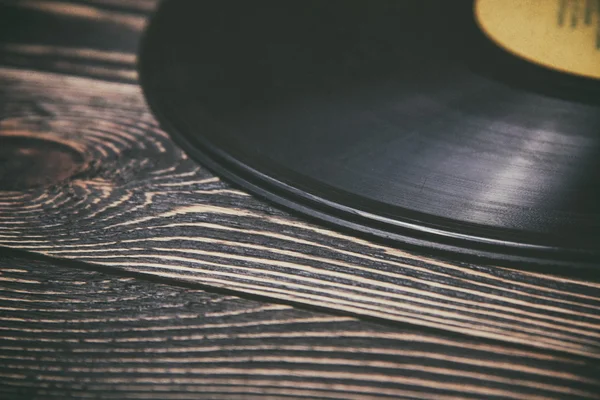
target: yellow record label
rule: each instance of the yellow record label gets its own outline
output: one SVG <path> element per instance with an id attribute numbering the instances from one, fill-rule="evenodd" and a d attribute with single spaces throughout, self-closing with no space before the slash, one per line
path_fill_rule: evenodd
<path id="1" fill-rule="evenodd" d="M 474 10 L 476 19 L 483 32 L 494 42 L 506 50 L 528 61 L 563 72 L 600 79 L 600 0 L 476 0 Z"/>

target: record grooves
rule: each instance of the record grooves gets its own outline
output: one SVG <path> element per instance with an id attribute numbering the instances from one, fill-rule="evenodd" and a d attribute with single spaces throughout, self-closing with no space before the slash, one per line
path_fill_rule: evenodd
<path id="1" fill-rule="evenodd" d="M 513 262 L 557 265 L 569 268 L 600 266 L 600 120 L 596 81 L 549 70 L 516 58 L 493 45 L 475 26 L 472 1 L 417 1 L 307 0 L 205 1 L 170 0 L 162 4 L 147 31 L 140 54 L 140 77 L 146 97 L 162 125 L 188 154 L 220 175 L 263 197 L 323 221 L 429 252 Z M 495 67 L 502 79 L 483 70 Z"/>

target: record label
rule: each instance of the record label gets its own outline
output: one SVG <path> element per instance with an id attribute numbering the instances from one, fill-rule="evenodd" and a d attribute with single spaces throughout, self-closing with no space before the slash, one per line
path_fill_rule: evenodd
<path id="1" fill-rule="evenodd" d="M 531 62 L 559 71 L 591 78 L 600 79 L 600 0 L 476 0 L 474 9 L 477 22 L 484 33 L 495 43 L 511 53 Z"/>

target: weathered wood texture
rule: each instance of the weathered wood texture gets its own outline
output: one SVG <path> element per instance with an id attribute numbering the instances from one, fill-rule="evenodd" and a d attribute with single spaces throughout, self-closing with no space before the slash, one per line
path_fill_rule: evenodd
<path id="1" fill-rule="evenodd" d="M 56 2 L 20 1 L 0 2 L 0 71 L 0 133 L 6 172 L 0 176 L 0 245 L 67 259 L 73 259 L 150 275 L 166 277 L 250 295 L 402 324 L 429 331 L 434 330 L 550 352 L 558 357 L 576 357 L 586 363 L 600 363 L 600 284 L 596 277 L 568 278 L 486 265 L 465 264 L 421 256 L 328 229 L 291 215 L 228 185 L 188 158 L 170 140 L 150 115 L 135 79 L 135 49 L 151 2 L 113 1 Z M 8 21 L 17 21 L 28 29 L 8 28 Z M 52 179 L 39 179 L 41 169 Z"/>
<path id="2" fill-rule="evenodd" d="M 546 351 L 493 345 L 463 338 L 453 338 L 359 321 L 350 317 L 335 316 L 300 310 L 284 305 L 263 303 L 148 281 L 131 276 L 115 276 L 97 272 L 64 268 L 42 262 L 0 257 L 0 398 L 59 399 L 69 398 L 224 399 L 391 399 L 412 398 L 435 399 L 478 398 L 544 399 L 553 398 L 585 399 L 597 398 L 600 391 L 600 367 L 574 356 L 558 356 Z"/>
<path id="3" fill-rule="evenodd" d="M 146 23 L 148 14 L 155 8 L 158 0 L 97 0 L 65 1 L 30 0 L 0 0 L 0 65 L 8 65 L 25 68 L 31 68 L 133 83 L 138 79 L 135 65 L 137 48 L 140 36 Z"/>

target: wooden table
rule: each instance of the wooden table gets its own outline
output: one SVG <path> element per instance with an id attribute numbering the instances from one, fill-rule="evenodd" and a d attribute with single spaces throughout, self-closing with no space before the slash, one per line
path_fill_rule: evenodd
<path id="1" fill-rule="evenodd" d="M 185 156 L 160 128 L 149 112 L 137 83 L 135 51 L 155 0 L 80 0 L 76 1 L 0 0 L 0 258 L 0 399 L 98 398 L 173 399 L 342 399 L 457 398 L 564 399 L 600 398 L 600 279 L 589 272 L 575 271 L 567 277 L 541 268 L 520 270 L 496 265 L 469 264 L 412 253 L 344 233 L 291 214 L 228 184 Z"/>

